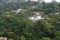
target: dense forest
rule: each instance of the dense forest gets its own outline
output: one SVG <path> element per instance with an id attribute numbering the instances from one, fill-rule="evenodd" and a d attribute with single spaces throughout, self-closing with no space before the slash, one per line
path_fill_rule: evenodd
<path id="1" fill-rule="evenodd" d="M 0 37 L 7 37 L 8 39 L 9 40 L 60 40 L 60 3 L 56 2 L 46 3 L 43 1 L 42 3 L 34 2 L 16 2 L 8 3 L 4 3 L 7 1 L 0 1 Z M 44 13 L 44 15 L 42 16 L 46 17 L 46 16 L 50 19 L 46 19 L 46 18 L 41 20 L 37 20 L 34 22 L 31 20 L 27 18 L 32 15 L 33 15 L 33 12 L 38 12 L 39 11 L 43 11 Z M 16 10 L 20 8 L 25 10 L 19 13 L 13 12 L 10 10 Z M 32 8 L 33 5 L 35 8 Z M 57 13 L 59 14 L 56 14 Z"/>

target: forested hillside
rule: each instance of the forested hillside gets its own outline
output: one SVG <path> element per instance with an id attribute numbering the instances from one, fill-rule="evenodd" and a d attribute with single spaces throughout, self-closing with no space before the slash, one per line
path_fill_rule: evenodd
<path id="1" fill-rule="evenodd" d="M 42 3 L 34 2 L 16 2 L 12 3 L 14 2 L 10 3 L 6 3 L 4 0 L 0 0 L 0 37 L 7 37 L 8 40 L 60 40 L 60 3 L 56 2 L 46 3 L 43 1 Z M 33 21 L 27 17 L 34 16 L 35 11 L 36 12 L 41 12 L 39 13 L 43 12 L 43 15 L 41 15 L 45 18 L 44 19 L 40 19 L 35 21 Z M 21 11 L 18 10 L 19 8 L 20 10 Z M 13 9 L 13 13 L 12 11 Z"/>

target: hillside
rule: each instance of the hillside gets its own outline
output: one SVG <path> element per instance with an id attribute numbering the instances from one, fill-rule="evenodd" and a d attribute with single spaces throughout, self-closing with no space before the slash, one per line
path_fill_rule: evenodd
<path id="1" fill-rule="evenodd" d="M 25 0 L 24 1 L 24 2 L 20 2 L 24 0 L 19 1 L 21 0 L 0 0 L 0 40 L 6 40 L 4 39 L 9 40 L 60 40 L 60 3 L 58 2 L 45 3 L 43 0 L 41 3 L 37 2 L 27 1 L 26 3 Z"/>

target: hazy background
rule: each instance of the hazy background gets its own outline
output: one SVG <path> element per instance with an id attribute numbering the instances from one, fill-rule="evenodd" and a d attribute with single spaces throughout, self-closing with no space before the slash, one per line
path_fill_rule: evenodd
<path id="1" fill-rule="evenodd" d="M 53 0 L 43 0 L 46 2 L 51 2 Z M 58 2 L 60 2 L 60 0 L 55 0 Z"/>

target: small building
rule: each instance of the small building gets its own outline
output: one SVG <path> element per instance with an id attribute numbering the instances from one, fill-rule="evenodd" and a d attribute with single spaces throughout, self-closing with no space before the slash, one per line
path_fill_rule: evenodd
<path id="1" fill-rule="evenodd" d="M 43 12 L 34 12 L 34 15 L 28 18 L 34 21 L 42 19 L 45 19 L 41 16 L 43 15 L 41 13 Z"/>
<path id="2" fill-rule="evenodd" d="M 0 37 L 0 40 L 7 40 L 7 37 Z"/>
<path id="3" fill-rule="evenodd" d="M 29 17 L 29 19 L 33 20 L 33 21 L 41 19 L 45 19 L 40 16 L 35 16 L 37 17 L 31 16 L 33 17 Z"/>

